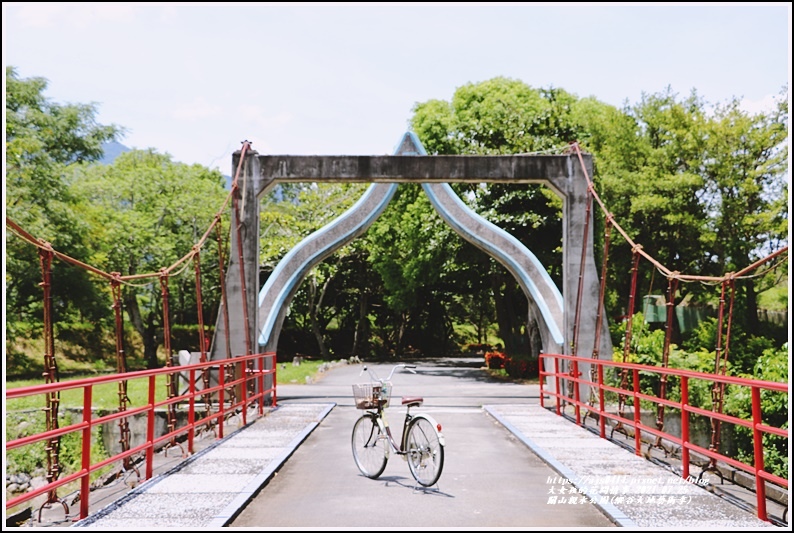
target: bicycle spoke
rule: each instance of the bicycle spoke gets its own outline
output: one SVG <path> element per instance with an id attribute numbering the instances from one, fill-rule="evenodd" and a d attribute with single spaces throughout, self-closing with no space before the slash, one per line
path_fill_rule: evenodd
<path id="1" fill-rule="evenodd" d="M 410 426 L 407 440 L 409 469 L 417 482 L 424 486 L 430 486 L 436 483 L 441 473 L 443 466 L 444 452 L 435 429 L 426 418 L 417 418 Z"/>
<path id="2" fill-rule="evenodd" d="M 356 464 L 362 474 L 373 479 L 379 477 L 385 468 L 388 458 L 388 450 L 385 440 L 373 415 L 365 415 L 360 417 L 354 426 L 352 437 L 352 450 Z"/>

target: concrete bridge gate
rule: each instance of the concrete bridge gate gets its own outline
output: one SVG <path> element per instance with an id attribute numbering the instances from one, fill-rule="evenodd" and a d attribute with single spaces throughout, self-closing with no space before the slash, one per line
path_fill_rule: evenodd
<path id="1" fill-rule="evenodd" d="M 437 212 L 460 236 L 497 260 L 515 277 L 528 299 L 529 309 L 528 324 L 534 321 L 539 328 L 543 353 L 571 354 L 583 244 L 590 243 L 585 251 L 577 355 L 588 358 L 592 355 L 600 285 L 593 257 L 592 212 L 586 242 L 583 237 L 587 213 L 587 178 L 576 155 L 521 155 L 487 156 L 456 155 L 428 156 L 415 134 L 407 131 L 393 156 L 263 156 L 254 151 L 245 152 L 239 188 L 240 221 L 232 214 L 231 251 L 226 276 L 229 323 L 228 330 L 220 310 L 210 354 L 212 360 L 227 358 L 226 337 L 227 333 L 232 354 L 245 354 L 247 341 L 255 352 L 276 351 L 286 311 L 297 288 L 311 269 L 338 249 L 364 233 L 389 204 L 399 183 L 420 183 Z M 474 213 L 454 192 L 447 182 L 489 182 L 538 183 L 547 185 L 563 199 L 563 290 L 561 294 L 540 262 L 523 244 L 506 232 Z M 331 182 L 372 183 L 357 203 L 336 219 L 300 242 L 282 259 L 258 293 L 259 228 L 259 201 L 276 183 Z M 599 352 L 601 358 L 611 359 L 612 349 L 607 323 L 603 321 Z M 235 229 L 240 224 L 243 253 L 239 253 Z M 588 175 L 592 175 L 592 156 L 583 155 Z M 244 295 L 239 263 L 242 254 L 246 289 Z M 233 156 L 233 170 L 239 168 L 241 151 Z M 246 327 L 242 301 L 245 300 L 250 327 Z M 582 365 L 579 370 L 586 376 L 590 365 Z M 588 391 L 583 387 L 580 398 L 587 399 Z"/>

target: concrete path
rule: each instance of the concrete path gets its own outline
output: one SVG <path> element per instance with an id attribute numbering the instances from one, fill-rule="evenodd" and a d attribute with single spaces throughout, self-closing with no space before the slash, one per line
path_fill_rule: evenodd
<path id="1" fill-rule="evenodd" d="M 73 526 L 106 529 L 143 530 L 218 528 L 226 525 L 270 479 L 330 411 L 335 404 L 295 404 L 281 407 L 190 457 L 174 468 L 141 484 L 124 497 Z"/>
<path id="2" fill-rule="evenodd" d="M 502 405 L 485 406 L 486 410 L 526 444 L 542 459 L 559 473 L 559 477 L 547 481 L 547 505 L 579 505 L 583 500 L 593 502 L 598 506 L 620 526 L 638 528 L 692 529 L 697 532 L 722 528 L 742 528 L 775 527 L 712 493 L 653 463 L 537 405 Z"/>
<path id="3" fill-rule="evenodd" d="M 361 412 L 351 406 L 337 405 L 274 478 L 228 526 L 239 528 L 291 528 L 377 531 L 385 527 L 415 530 L 427 529 L 504 528 L 612 528 L 616 525 L 592 503 L 586 503 L 573 508 L 546 505 L 546 479 L 557 473 L 480 407 L 422 407 L 421 411 L 433 416 L 442 426 L 446 442 L 444 466 L 438 483 L 427 490 L 417 485 L 402 457 L 391 453 L 384 472 L 376 479 L 368 479 L 357 470 L 351 451 L 351 429 Z M 398 404 L 389 408 L 388 418 L 393 431 L 400 435 L 404 409 Z"/>

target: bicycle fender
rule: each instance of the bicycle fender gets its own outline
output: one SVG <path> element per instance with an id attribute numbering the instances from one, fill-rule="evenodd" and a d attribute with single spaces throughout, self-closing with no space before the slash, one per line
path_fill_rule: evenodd
<path id="1" fill-rule="evenodd" d="M 416 418 L 423 418 L 427 420 L 437 431 L 438 436 L 440 445 L 445 447 L 445 440 L 444 436 L 442 432 L 438 430 L 439 425 L 431 415 L 425 414 L 418 414 L 413 417 Z"/>

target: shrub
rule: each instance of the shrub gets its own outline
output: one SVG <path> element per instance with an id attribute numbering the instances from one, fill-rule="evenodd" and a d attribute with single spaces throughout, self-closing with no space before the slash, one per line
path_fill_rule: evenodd
<path id="1" fill-rule="evenodd" d="M 530 359 L 523 357 L 511 357 L 502 352 L 494 351 L 490 351 L 485 354 L 486 367 L 490 369 L 505 369 L 506 374 L 512 378 L 519 379 L 529 379 L 538 377 L 538 369 L 539 367 L 537 359 Z"/>
<path id="2" fill-rule="evenodd" d="M 485 359 L 486 367 L 490 369 L 500 369 L 505 368 L 505 363 L 506 357 L 504 353 L 500 352 L 493 351 L 485 352 Z"/>

